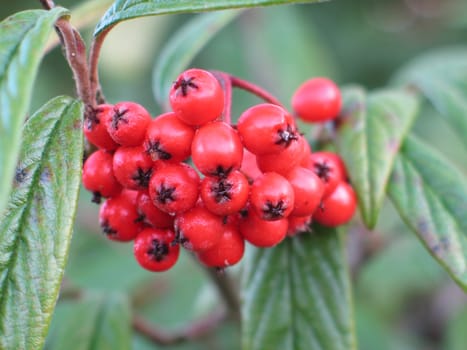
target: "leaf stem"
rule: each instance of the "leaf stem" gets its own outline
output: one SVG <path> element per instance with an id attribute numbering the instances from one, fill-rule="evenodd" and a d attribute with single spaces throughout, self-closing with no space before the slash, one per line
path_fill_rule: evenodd
<path id="1" fill-rule="evenodd" d="M 52 0 L 39 0 L 42 5 L 45 8 L 43 9 L 49 10 L 55 7 L 54 1 Z"/>
<path id="2" fill-rule="evenodd" d="M 61 43 L 65 50 L 65 55 L 69 65 L 73 73 L 78 96 L 85 104 L 87 106 L 87 110 L 92 109 L 95 105 L 95 101 L 91 98 L 90 91 L 89 73 L 86 55 L 86 48 L 83 40 L 80 34 L 71 24 L 68 17 L 62 17 L 56 21 L 55 26 L 56 29 L 60 38 Z M 45 9 L 49 10 L 55 7 L 53 0 L 39 0 Z"/>
<path id="3" fill-rule="evenodd" d="M 159 345 L 173 345 L 200 338 L 208 334 L 217 328 L 222 322 L 226 320 L 226 314 L 225 310 L 218 310 L 196 321 L 185 328 L 175 332 L 170 332 L 163 330 L 157 328 L 140 315 L 136 315 L 133 317 L 132 324 L 134 330 L 152 342 Z"/>

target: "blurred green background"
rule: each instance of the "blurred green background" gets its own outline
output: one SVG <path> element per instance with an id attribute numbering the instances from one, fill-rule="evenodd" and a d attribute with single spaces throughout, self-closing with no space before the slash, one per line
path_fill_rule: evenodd
<path id="1" fill-rule="evenodd" d="M 310 76 L 323 75 L 333 78 L 341 85 L 356 83 L 373 90 L 387 85 L 395 71 L 413 58 L 433 48 L 464 45 L 467 37 L 467 2 L 463 0 L 399 0 L 387 1 L 367 0 L 335 1 L 318 4 L 274 7 L 247 11 L 220 32 L 195 59 L 193 66 L 226 71 L 264 86 L 288 105 L 294 89 Z M 467 298 L 428 254 L 412 233 L 407 230 L 389 203 L 385 207 L 375 232 L 366 232 L 357 220 L 348 235 L 349 259 L 352 268 L 359 348 L 363 350 L 441 349 L 462 350 L 467 348 Z M 131 246 L 108 242 L 99 232 L 97 207 L 90 204 L 90 196 L 82 191 L 77 219 L 66 276 L 66 285 L 85 290 L 90 303 L 77 306 L 71 301 L 60 301 L 53 320 L 46 348 L 57 349 L 74 335 L 61 334 L 79 315 L 90 329 L 76 329 L 79 337 L 93 331 L 89 325 L 95 324 L 99 315 L 91 311 L 105 299 L 128 294 L 133 308 L 163 329 L 177 329 L 215 308 L 221 303 L 206 273 L 185 253 L 175 269 L 156 276 L 139 268 L 133 259 Z M 126 100 L 139 102 L 155 115 L 161 111 L 155 101 L 152 89 L 153 67 L 166 41 L 193 16 L 188 14 L 140 19 L 120 24 L 109 34 L 102 51 L 100 74 L 104 93 L 110 103 Z M 413 130 L 438 148 L 467 175 L 467 154 L 459 138 L 430 107 L 424 106 Z M 57 47 L 45 57 L 37 82 L 31 111 L 58 94 L 75 95 L 71 72 Z M 170 347 L 174 349 L 239 349 L 239 330 L 232 323 L 227 323 L 212 335 L 192 343 Z M 10 1 L 2 0 L 0 8 L 1 19 L 18 10 L 39 8 L 38 1 L 26 0 Z M 257 100 L 242 93 L 234 93 L 234 116 Z M 133 334 L 133 349 L 153 349 L 154 345 Z M 78 1 L 65 0 L 56 2 L 68 9 L 78 5 Z M 92 35 L 92 25 L 81 31 L 89 44 Z M 88 349 L 77 340 L 76 348 Z M 72 18 L 72 23 L 80 23 L 80 18 Z M 114 331 L 111 327 L 100 331 Z"/>

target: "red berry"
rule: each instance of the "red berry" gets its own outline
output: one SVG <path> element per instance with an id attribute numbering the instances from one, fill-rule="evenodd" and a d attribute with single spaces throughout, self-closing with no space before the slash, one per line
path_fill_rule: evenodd
<path id="1" fill-rule="evenodd" d="M 340 182 L 335 189 L 333 193 L 323 200 L 322 207 L 315 211 L 313 218 L 315 221 L 324 226 L 331 227 L 335 227 L 347 223 L 353 216 L 355 212 L 357 204 L 357 199 L 353 189 L 347 182 Z"/>
<path id="2" fill-rule="evenodd" d="M 162 166 L 154 172 L 150 180 L 149 189 L 149 194 L 155 206 L 166 213 L 173 214 L 178 214 L 187 210 L 193 207 L 198 199 L 200 178 L 194 169 L 188 165 L 183 163 L 177 164 L 169 164 Z"/>
<path id="3" fill-rule="evenodd" d="M 98 150 L 90 155 L 84 163 L 82 176 L 83 186 L 94 194 L 93 202 L 100 203 L 100 197 L 109 197 L 117 195 L 121 191 L 122 187 L 114 176 L 112 162 L 113 164 L 113 158 L 111 154 L 104 150 Z"/>
<path id="4" fill-rule="evenodd" d="M 317 77 L 306 81 L 296 90 L 292 98 L 292 107 L 296 114 L 302 119 L 307 122 L 324 122 L 335 119 L 338 115 L 340 111 L 342 102 L 341 99 L 341 94 L 339 89 L 334 82 L 326 78 Z"/>
<path id="5" fill-rule="evenodd" d="M 158 272 L 166 271 L 167 270 L 174 266 L 178 259 L 180 249 L 179 245 L 171 245 L 175 238 L 174 231 L 167 229 L 162 229 L 146 228 L 137 235 L 134 241 L 134 254 L 137 261 L 142 267 L 148 270 Z"/>
<path id="6" fill-rule="evenodd" d="M 119 145 L 112 139 L 107 130 L 107 125 L 113 114 L 113 105 L 103 104 L 97 107 L 92 113 L 85 121 L 83 128 L 85 136 L 89 142 L 100 148 L 111 151 L 116 149 Z"/>
<path id="7" fill-rule="evenodd" d="M 214 214 L 223 216 L 235 213 L 242 209 L 245 205 L 248 199 L 249 191 L 249 187 L 248 180 L 240 171 L 236 170 L 231 172 L 225 178 L 207 176 L 201 181 L 200 195 L 206 208 Z"/>
<path id="8" fill-rule="evenodd" d="M 311 170 L 301 167 L 295 167 L 286 176 L 294 191 L 294 208 L 291 215 L 298 216 L 304 216 L 311 215 L 318 207 L 321 201 L 324 190 L 324 185 L 320 178 Z"/>
<path id="9" fill-rule="evenodd" d="M 299 136 L 299 139 L 290 144 L 287 148 L 278 153 L 257 156 L 257 164 L 259 168 L 262 172 L 275 172 L 284 176 L 293 168 L 299 165 L 303 158 L 305 149 L 303 145 L 306 141 L 303 137 Z"/>
<path id="10" fill-rule="evenodd" d="M 297 142 L 299 134 L 298 135 L 293 118 L 284 108 L 271 104 L 260 104 L 249 108 L 241 115 L 238 121 L 238 132 L 242 140 L 244 145 L 248 150 L 256 155 L 261 155 L 280 152 L 287 148 L 293 143 Z"/>
<path id="11" fill-rule="evenodd" d="M 311 154 L 310 159 L 310 168 L 324 182 L 325 187 L 323 195 L 323 198 L 325 198 L 331 194 L 334 190 L 339 182 L 343 181 L 347 178 L 345 167 L 343 162 L 340 157 L 336 154 L 331 152 L 322 151 L 320 152 L 316 152 Z"/>
<path id="12" fill-rule="evenodd" d="M 112 240 L 119 241 L 131 241 L 142 230 L 143 226 L 139 218 L 136 203 L 137 191 L 123 190 L 120 194 L 114 197 L 107 199 L 102 205 L 99 212 L 99 219 L 100 225 L 107 237 Z"/>
<path id="13" fill-rule="evenodd" d="M 262 174 L 262 173 L 257 164 L 256 156 L 245 148 L 244 147 L 243 154 L 243 158 L 240 170 L 248 179 L 251 184 L 256 178 Z"/>
<path id="14" fill-rule="evenodd" d="M 213 248 L 219 241 L 222 235 L 224 229 L 222 219 L 222 217 L 216 215 L 207 210 L 204 206 L 198 203 L 198 204 L 189 210 L 177 216 L 175 220 L 175 229 L 179 243 L 185 248 L 192 251 L 199 252 Z"/>
<path id="15" fill-rule="evenodd" d="M 144 142 L 145 151 L 150 155 L 153 160 L 157 159 L 174 162 L 180 162 L 187 159 L 190 155 L 191 149 L 191 145 L 195 132 L 192 127 L 180 121 L 180 119 L 176 117 L 174 113 L 170 112 L 161 115 L 149 123 Z"/>
<path id="16" fill-rule="evenodd" d="M 292 211 L 294 207 L 294 191 L 288 180 L 282 176 L 276 173 L 266 173 L 256 179 L 251 187 L 251 191 L 250 202 L 259 217 L 264 220 L 279 220 L 288 216 Z"/>
<path id="17" fill-rule="evenodd" d="M 221 176 L 225 176 L 231 171 L 240 168 L 243 156 L 243 147 L 239 137 L 236 132 L 231 126 L 224 122 L 213 122 L 203 126 L 197 130 L 193 140 L 191 149 L 193 162 L 200 172 L 206 175 Z"/>
<path id="18" fill-rule="evenodd" d="M 299 233 L 307 231 L 312 220 L 312 215 L 304 216 L 296 216 L 292 215 L 287 218 L 288 220 L 288 228 L 287 235 L 290 236 L 294 236 L 298 234 Z"/>
<path id="19" fill-rule="evenodd" d="M 112 117 L 107 120 L 107 130 L 114 141 L 123 146 L 136 146 L 141 145 L 145 136 L 147 127 L 151 119 L 150 115 L 144 107 L 136 103 L 130 102 L 121 102 L 114 105 Z"/>
<path id="20" fill-rule="evenodd" d="M 138 146 L 136 147 L 120 147 L 115 153 L 113 159 L 113 170 L 116 178 L 123 186 L 129 189 L 140 190 L 148 189 L 149 182 L 153 171 L 153 162 L 149 156 L 144 151 L 143 146 Z"/>
<path id="21" fill-rule="evenodd" d="M 137 204 L 138 212 L 142 221 L 156 228 L 173 228 L 174 217 L 162 211 L 154 205 L 150 197 L 146 192 L 140 191 L 137 198 Z"/>
<path id="22" fill-rule="evenodd" d="M 223 268 L 234 265 L 240 261 L 243 256 L 245 248 L 244 240 L 239 231 L 238 226 L 234 225 L 224 225 L 223 232 L 221 238 L 215 246 L 198 254 L 199 259 L 205 266 L 212 267 Z"/>
<path id="23" fill-rule="evenodd" d="M 224 92 L 219 82 L 214 75 L 207 71 L 200 69 L 189 69 L 182 73 L 177 79 L 170 90 L 169 100 L 173 110 L 182 121 L 190 125 L 200 126 L 221 116 L 224 106 Z"/>
<path id="24" fill-rule="evenodd" d="M 286 237 L 288 225 L 288 220 L 285 218 L 274 221 L 269 221 L 263 220 L 250 208 L 246 214 L 241 219 L 239 223 L 239 230 L 243 237 L 250 243 L 258 247 L 271 247 L 276 245 L 282 241 Z"/>

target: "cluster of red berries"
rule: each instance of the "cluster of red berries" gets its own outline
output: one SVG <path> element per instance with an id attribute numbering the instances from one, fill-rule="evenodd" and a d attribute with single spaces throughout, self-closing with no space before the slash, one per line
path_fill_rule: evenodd
<path id="1" fill-rule="evenodd" d="M 299 133 L 294 118 L 282 107 L 268 103 L 256 105 L 246 110 L 240 117 L 236 127 L 221 119 L 226 104 L 224 91 L 218 79 L 211 72 L 191 68 L 180 75 L 172 87 L 169 98 L 173 111 L 154 118 L 140 105 L 130 102 L 100 105 L 85 121 L 84 132 L 88 141 L 99 148 L 85 160 L 83 171 L 83 186 L 94 194 L 94 201 L 99 203 L 104 198 L 99 214 L 100 225 L 109 239 L 119 241 L 134 241 L 134 254 L 140 265 L 152 271 L 164 271 L 173 266 L 178 259 L 180 246 L 196 253 L 199 260 L 207 266 L 221 268 L 236 264 L 244 254 L 245 240 L 258 247 L 271 247 L 282 241 L 285 237 L 304 230 L 312 220 L 327 226 L 337 226 L 349 221 L 355 211 L 356 201 L 354 192 L 347 182 L 344 164 L 337 155 L 329 152 L 312 152 L 306 139 Z M 312 79 L 298 89 L 293 98 L 293 107 L 300 118 L 321 122 L 335 118 L 339 113 L 341 101 L 338 89 L 330 80 Z M 193 165 L 185 163 L 190 158 Z"/>

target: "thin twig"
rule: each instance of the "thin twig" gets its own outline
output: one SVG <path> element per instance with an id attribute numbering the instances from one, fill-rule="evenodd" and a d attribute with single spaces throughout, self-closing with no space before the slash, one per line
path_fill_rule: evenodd
<path id="1" fill-rule="evenodd" d="M 232 317 L 236 322 L 240 323 L 241 318 L 240 307 L 240 301 L 236 286 L 231 278 L 225 270 L 221 272 L 212 268 L 208 268 L 203 266 L 213 282 L 216 286 L 219 292 L 226 304 Z"/>
<path id="2" fill-rule="evenodd" d="M 218 327 L 227 317 L 225 310 L 218 310 L 196 321 L 180 331 L 171 332 L 157 328 L 141 316 L 136 314 L 133 318 L 132 325 L 134 330 L 152 342 L 159 345 L 173 345 L 192 340 L 198 339 L 210 333 Z"/>
<path id="3" fill-rule="evenodd" d="M 114 26 L 111 26 L 105 30 L 95 37 L 91 45 L 89 57 L 89 67 L 90 95 L 92 96 L 93 100 L 99 103 L 105 103 L 105 99 L 103 96 L 99 80 L 98 67 L 98 62 L 101 49 L 105 38 L 108 33 Z"/>

